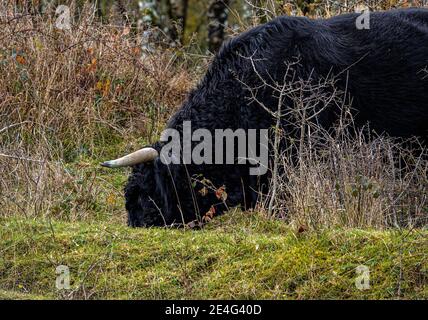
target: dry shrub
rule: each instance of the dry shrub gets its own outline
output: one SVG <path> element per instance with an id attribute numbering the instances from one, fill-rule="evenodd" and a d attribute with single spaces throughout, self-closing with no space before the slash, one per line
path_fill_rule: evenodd
<path id="1" fill-rule="evenodd" d="M 54 13 L 42 15 L 19 13 L 6 3 L 1 3 L 0 30 L 0 173 L 0 204 L 2 208 L 0 215 L 44 216 L 63 217 L 78 219 L 92 212 L 104 212 L 109 215 L 116 211 L 123 211 L 122 186 L 124 181 L 110 173 L 95 169 L 100 159 L 115 156 L 146 144 L 156 139 L 165 122 L 181 102 L 197 77 L 189 66 L 191 62 L 180 48 L 171 49 L 162 43 L 152 44 L 157 49 L 154 53 L 142 51 L 142 34 L 145 30 L 123 26 L 104 25 L 98 22 L 91 7 L 87 6 L 69 30 L 61 30 L 56 27 L 56 18 Z"/>
<path id="2" fill-rule="evenodd" d="M 141 32 L 128 27 L 117 28 L 97 23 L 91 11 L 87 9 L 70 31 L 56 29 L 55 20 L 48 17 L 32 16 L 2 17 L 0 34 L 2 59 L 0 66 L 2 127 L 27 120 L 26 127 L 38 127 L 64 144 L 64 148 L 74 148 L 78 145 L 89 144 L 91 148 L 100 137 L 109 136 L 103 131 L 117 131 L 121 136 L 132 133 L 137 128 L 144 127 L 147 135 L 151 138 L 152 131 L 157 134 L 158 128 L 151 129 L 166 117 L 183 98 L 191 83 L 192 76 L 177 63 L 177 55 L 171 51 L 157 51 L 156 55 L 146 54 L 142 59 L 141 44 Z"/>
<path id="3" fill-rule="evenodd" d="M 296 226 L 314 229 L 333 227 L 371 228 L 402 227 L 420 227 L 428 224 L 428 151 L 412 150 L 394 139 L 383 136 L 374 137 L 369 135 L 366 130 L 361 129 L 351 134 L 349 129 L 337 128 L 334 133 L 313 134 L 305 139 L 298 161 L 289 153 L 282 154 L 280 161 L 279 189 L 276 201 L 276 214 Z"/>
<path id="4" fill-rule="evenodd" d="M 355 118 L 356 112 L 351 106 L 349 92 L 342 91 L 337 85 L 337 77 L 331 73 L 325 78 L 314 78 L 309 74 L 307 80 L 300 77 L 297 72 L 300 61 L 299 56 L 292 61 L 285 61 L 282 81 L 270 75 L 263 77 L 256 69 L 257 62 L 248 57 L 252 64 L 254 72 L 264 87 L 268 87 L 277 99 L 277 106 L 266 106 L 257 97 L 258 87 L 252 87 L 244 83 L 254 103 L 259 105 L 261 112 L 268 111 L 275 120 L 275 124 L 271 134 L 271 180 L 268 194 L 263 195 L 258 208 L 269 216 L 279 217 L 300 228 L 318 229 L 332 227 L 368 228 L 405 227 L 411 228 L 428 225 L 428 153 L 426 141 L 420 141 L 416 138 L 405 140 L 376 134 L 367 127 L 356 126 Z M 321 125 L 323 118 L 329 118 L 334 112 L 337 118 L 330 128 Z"/>
<path id="5" fill-rule="evenodd" d="M 362 128 L 356 125 L 354 119 L 355 112 L 350 108 L 345 93 L 337 89 L 334 76 L 315 83 L 311 80 L 297 79 L 290 75 L 284 77 L 285 82 L 274 86 L 276 93 L 285 104 L 279 103 L 275 115 L 278 119 L 274 132 L 276 144 L 271 147 L 273 157 L 271 187 L 269 193 L 261 203 L 262 210 L 267 212 L 269 216 L 276 215 L 299 227 L 316 229 L 336 226 L 356 228 L 417 227 L 428 225 L 428 153 L 426 141 L 422 142 L 415 138 L 405 140 L 376 134 L 371 131 L 368 125 Z M 338 114 L 338 119 L 332 128 L 326 129 L 317 122 L 318 116 L 325 112 L 331 112 L 333 108 Z M 287 69 L 291 74 L 295 63 L 287 63 Z"/>

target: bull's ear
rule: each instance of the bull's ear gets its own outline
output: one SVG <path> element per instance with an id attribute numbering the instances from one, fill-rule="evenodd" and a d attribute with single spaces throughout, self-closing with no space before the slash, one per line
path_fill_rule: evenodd
<path id="1" fill-rule="evenodd" d="M 101 166 L 112 168 L 117 168 L 136 165 L 138 164 L 152 161 L 160 155 L 156 149 L 149 147 L 141 149 L 125 156 L 114 160 L 107 161 L 101 164 Z"/>

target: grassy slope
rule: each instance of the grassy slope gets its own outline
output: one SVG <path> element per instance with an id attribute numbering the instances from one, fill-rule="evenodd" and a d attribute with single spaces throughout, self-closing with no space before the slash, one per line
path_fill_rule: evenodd
<path id="1" fill-rule="evenodd" d="M 326 298 L 396 298 L 399 291 L 403 298 L 428 298 L 428 231 L 407 232 L 346 230 L 296 234 L 280 221 L 271 221 L 254 214 L 236 212 L 217 219 L 205 229 L 191 231 L 160 229 L 130 229 L 122 225 L 104 222 L 84 223 L 27 221 L 10 218 L 0 220 L 0 298 L 26 299 L 51 298 L 111 298 L 115 299 L 206 298 L 277 298 L 281 299 Z M 62 264 L 70 266 L 72 290 L 58 292 L 55 288 L 55 267 Z M 371 286 L 370 290 L 360 291 L 355 287 L 356 267 L 362 263 L 370 268 Z"/>

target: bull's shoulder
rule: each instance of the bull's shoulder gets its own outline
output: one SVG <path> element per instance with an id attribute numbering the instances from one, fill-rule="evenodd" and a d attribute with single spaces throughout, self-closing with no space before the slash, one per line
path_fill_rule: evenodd
<path id="1" fill-rule="evenodd" d="M 400 29 L 405 32 L 413 33 L 415 32 L 428 34 L 428 9 L 421 9 L 423 8 L 417 9 L 413 8 L 411 9 L 406 9 L 396 10 L 394 17 L 394 24 L 396 29 Z"/>
<path id="2" fill-rule="evenodd" d="M 425 23 L 428 23 L 428 9 L 424 8 L 409 8 L 405 9 L 401 9 L 393 10 L 389 11 L 390 14 L 401 18 L 410 19 L 415 19 Z M 386 10 L 383 14 L 387 13 Z"/>
<path id="3" fill-rule="evenodd" d="M 239 56 L 249 57 L 257 54 L 267 59 L 270 54 L 274 54 L 279 51 L 292 47 L 294 43 L 303 41 L 311 37 L 315 31 L 319 31 L 322 27 L 320 21 L 310 19 L 303 17 L 280 16 L 271 21 L 252 28 L 226 41 L 216 56 L 216 60 L 224 61 Z"/>

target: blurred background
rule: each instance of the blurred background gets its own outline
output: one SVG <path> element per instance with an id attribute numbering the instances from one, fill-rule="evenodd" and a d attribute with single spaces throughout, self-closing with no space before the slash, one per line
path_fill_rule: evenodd
<path id="1" fill-rule="evenodd" d="M 373 10 L 378 9 L 388 9 L 396 7 L 421 6 L 425 0 L 343 0 L 339 1 L 331 0 L 175 0 L 97 0 L 87 1 L 83 0 L 69 1 L 30 0 L 13 1 L 6 2 L 14 2 L 18 11 L 36 14 L 49 14 L 52 8 L 56 8 L 62 4 L 70 6 L 73 21 L 78 21 L 88 4 L 92 4 L 100 21 L 107 25 L 117 26 L 124 25 L 128 26 L 132 29 L 145 30 L 152 30 L 144 35 L 146 42 L 160 40 L 174 46 L 184 45 L 188 46 L 192 45 L 203 52 L 214 52 L 218 50 L 222 42 L 227 36 L 235 33 L 249 26 L 265 22 L 279 15 L 294 15 L 314 17 L 324 17 L 351 11 L 360 6 L 368 7 Z"/>

